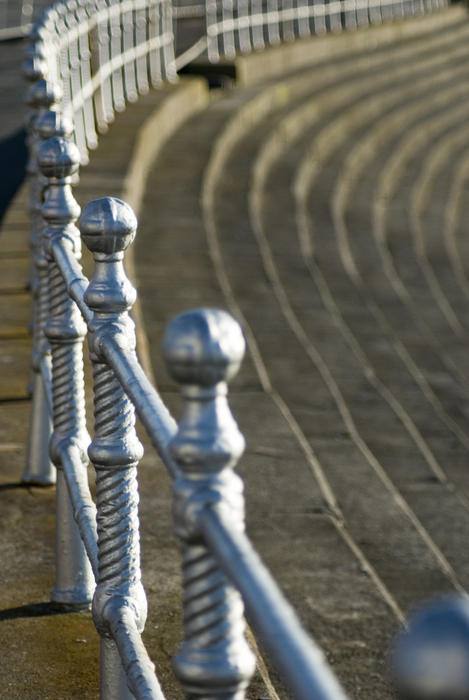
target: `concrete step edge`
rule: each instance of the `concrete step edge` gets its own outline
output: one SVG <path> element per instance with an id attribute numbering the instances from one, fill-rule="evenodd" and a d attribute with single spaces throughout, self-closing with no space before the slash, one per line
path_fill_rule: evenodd
<path id="1" fill-rule="evenodd" d="M 443 9 L 430 14 L 363 28 L 352 31 L 344 31 L 339 34 L 329 34 L 296 41 L 291 43 L 268 48 L 261 52 L 256 52 L 235 58 L 235 65 L 237 80 L 240 85 L 249 86 L 273 77 L 279 77 L 291 72 L 347 54 L 351 49 L 360 50 L 375 48 L 398 40 L 407 39 L 447 27 L 456 22 L 463 22 L 467 17 L 467 11 L 463 4 Z"/>

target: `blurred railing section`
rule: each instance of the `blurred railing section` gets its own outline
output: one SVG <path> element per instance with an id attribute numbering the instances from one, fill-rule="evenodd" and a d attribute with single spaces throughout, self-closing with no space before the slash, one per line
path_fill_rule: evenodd
<path id="1" fill-rule="evenodd" d="M 311 0 L 206 0 L 206 16 L 207 48 L 210 61 L 215 62 L 221 58 L 232 59 L 238 51 L 242 53 L 263 50 L 266 46 L 308 37 L 312 35 L 358 28 L 427 13 L 447 5 L 449 0 L 333 0 L 326 2 Z"/>
<path id="2" fill-rule="evenodd" d="M 56 581 L 51 597 L 56 605 L 74 609 L 92 606 L 93 618 L 101 640 L 101 700 L 162 700 L 164 696 L 142 641 L 147 609 L 140 568 L 137 467 L 143 451 L 135 430 L 136 413 L 174 482 L 174 529 L 181 542 L 184 595 L 184 640 L 173 664 L 175 673 L 189 698 L 244 698 L 256 662 L 244 634 L 243 609 L 294 698 L 305 700 L 344 700 L 345 695 L 314 642 L 308 637 L 245 534 L 243 483 L 233 470 L 245 447 L 227 401 L 227 383 L 238 371 L 244 352 L 244 339 L 238 323 L 225 312 L 213 309 L 191 310 L 169 322 L 162 351 L 170 374 L 181 387 L 184 411 L 178 425 L 142 370 L 137 356 L 134 326 L 129 314 L 137 293 L 124 273 L 123 258 L 136 233 L 136 219 L 128 204 L 111 197 L 90 202 L 81 214 L 71 188 L 80 166 L 116 113 L 152 86 L 176 79 L 170 0 L 70 0 L 49 7 L 35 28 L 24 69 L 29 86 L 30 195 L 33 305 L 32 410 L 25 483 L 56 484 Z M 361 12 L 372 22 L 371 6 L 346 1 L 317 5 L 240 0 L 206 5 L 212 59 L 317 31 L 361 23 Z M 86 427 L 83 344 L 86 334 L 93 371 L 94 433 L 91 442 Z M 95 265 L 91 281 L 84 276 L 80 263 L 82 241 L 92 253 Z M 87 474 L 88 461 L 96 471 L 96 503 L 91 497 Z M 401 15 L 416 13 L 413 0 L 399 3 Z M 436 698 L 430 694 L 406 695 L 410 682 L 402 680 L 403 698 Z M 387 5 L 381 2 L 378 15 L 382 22 Z"/>
<path id="3" fill-rule="evenodd" d="M 0 0 L 0 41 L 3 40 L 17 38 L 24 36 L 30 31 L 34 17 L 47 3 L 43 0 L 12 0 Z"/>
<path id="4" fill-rule="evenodd" d="M 30 55 L 42 63 L 42 77 L 47 80 L 57 96 L 58 110 L 74 123 L 74 139 L 80 151 L 82 163 L 87 161 L 88 149 L 96 146 L 98 133 L 105 131 L 117 111 L 122 111 L 128 101 L 135 101 L 139 94 L 148 92 L 149 87 L 176 80 L 171 0 L 69 0 L 68 2 L 56 3 L 46 10 L 35 27 Z"/>

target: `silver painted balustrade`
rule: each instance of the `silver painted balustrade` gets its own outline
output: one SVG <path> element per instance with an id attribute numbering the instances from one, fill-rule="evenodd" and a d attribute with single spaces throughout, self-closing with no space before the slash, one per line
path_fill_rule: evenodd
<path id="1" fill-rule="evenodd" d="M 210 61 L 216 62 L 222 58 L 232 59 L 237 52 L 245 53 L 264 49 L 266 46 L 308 37 L 314 34 L 354 29 L 388 21 L 431 12 L 448 4 L 448 0 L 329 0 L 214 0 L 206 0 L 206 20 L 207 50 Z"/>
<path id="2" fill-rule="evenodd" d="M 316 647 L 307 637 L 245 537 L 242 482 L 232 470 L 245 445 L 228 407 L 226 382 L 237 371 L 244 352 L 244 341 L 238 324 L 224 312 L 206 309 L 185 313 L 169 324 L 163 350 L 170 373 L 182 386 L 185 409 L 178 427 L 143 372 L 136 354 L 133 324 L 128 313 L 136 295 L 123 270 L 123 254 L 135 236 L 136 220 L 130 208 L 118 199 L 106 198 L 87 204 L 80 219 L 81 238 L 93 254 L 96 269 L 90 282 L 84 277 L 80 263 L 80 238 L 75 223 L 80 212 L 71 190 L 71 180 L 79 165 L 79 150 L 63 136 L 52 136 L 38 147 L 38 163 L 44 183 L 41 212 L 44 223 L 38 243 L 48 274 L 40 276 L 48 291 L 47 315 L 42 324 L 52 360 L 53 433 L 50 450 L 57 472 L 57 576 L 52 599 L 63 607 L 88 607 L 92 597 L 93 620 L 101 637 L 101 697 L 105 700 L 164 698 L 141 638 L 147 606 L 140 573 L 137 466 L 143 451 L 135 432 L 135 410 L 175 482 L 175 528 L 182 541 L 185 625 L 185 639 L 174 661 L 175 672 L 189 697 L 243 697 L 256 662 L 244 636 L 243 599 L 256 630 L 280 662 L 279 667 L 296 698 L 340 698 L 344 696 Z M 86 327 L 93 369 L 95 432 L 90 444 L 85 421 L 82 348 Z M 43 135 L 64 128 L 57 113 L 49 110 L 42 115 Z M 96 506 L 91 499 L 87 478 L 88 455 L 96 471 Z"/>
<path id="3" fill-rule="evenodd" d="M 32 31 L 24 65 L 24 74 L 30 85 L 26 99 L 30 109 L 26 120 L 30 156 L 27 170 L 30 182 L 31 258 L 30 284 L 32 292 L 32 312 L 33 348 L 31 390 L 33 394 L 33 406 L 26 468 L 23 478 L 24 482 L 47 485 L 55 482 L 55 470 L 49 458 L 48 445 L 51 432 L 50 355 L 44 331 L 47 297 L 45 276 L 47 271 L 40 243 L 42 222 L 40 213 L 43 184 L 37 165 L 37 153 L 42 137 L 72 134 L 79 149 L 81 163 L 88 161 L 88 149 L 96 146 L 98 133 L 106 130 L 116 111 L 124 109 L 127 102 L 133 100 L 153 86 L 175 79 L 171 0 L 69 0 L 55 3 L 45 10 Z M 41 120 L 45 112 L 52 109 L 56 115 L 56 132 L 41 134 Z"/>
<path id="4" fill-rule="evenodd" d="M 73 460 L 73 477 L 76 484 L 86 484 L 87 449 L 89 438 L 86 427 L 83 370 L 83 342 L 86 332 L 86 327 L 76 306 L 70 298 L 64 280 L 51 254 L 51 245 L 57 239 L 67 239 L 71 256 L 78 260 L 80 256 L 80 236 L 75 224 L 81 210 L 73 197 L 70 186 L 72 173 L 78 169 L 79 153 L 72 143 L 61 137 L 53 137 L 41 146 L 38 153 L 38 161 L 41 172 L 47 181 L 41 213 L 47 227 L 43 232 L 41 246 L 46 278 L 40 283 L 46 290 L 44 333 L 49 342 L 52 361 L 53 432 L 50 444 L 50 453 L 57 470 L 56 501 L 56 582 L 51 598 L 53 602 L 76 607 L 89 606 L 93 589 L 92 574 L 70 502 L 63 464 L 63 454 Z"/>
<path id="5" fill-rule="evenodd" d="M 23 482 L 46 485 L 55 482 L 55 471 L 49 459 L 48 444 L 52 428 L 50 361 L 49 347 L 45 335 L 45 324 L 48 311 L 48 299 L 47 264 L 43 255 L 42 238 L 44 223 L 41 213 L 42 197 L 44 182 L 40 175 L 37 160 L 39 146 L 41 139 L 39 132 L 39 124 L 42 118 L 56 102 L 61 94 L 43 79 L 39 79 L 32 85 L 27 94 L 27 101 L 32 110 L 28 116 L 30 157 L 28 165 L 28 174 L 30 182 L 29 200 L 31 265 L 30 270 L 30 286 L 32 294 L 32 324 L 33 338 L 31 387 L 33 394 L 33 401 L 30 425 L 30 432 L 26 462 L 26 470 L 23 476 Z M 58 133 L 62 133 L 63 129 L 58 119 L 55 125 Z M 42 75 L 39 68 L 36 75 Z"/>
<path id="6" fill-rule="evenodd" d="M 44 12 L 34 30 L 32 54 L 41 57 L 44 77 L 63 93 L 58 110 L 73 122 L 75 141 L 80 150 L 82 164 L 88 160 L 88 149 L 96 147 L 99 132 L 104 132 L 116 112 L 123 110 L 128 101 L 133 101 L 152 86 L 176 79 L 174 60 L 172 9 L 171 0 L 70 0 L 53 4 Z"/>
<path id="7" fill-rule="evenodd" d="M 124 273 L 123 254 L 135 236 L 136 220 L 129 206 L 114 198 L 99 199 L 85 206 L 80 222 L 81 237 L 94 256 L 95 268 L 91 282 L 84 277 L 79 261 L 80 243 L 75 223 L 79 210 L 71 191 L 71 179 L 79 164 L 79 152 L 72 142 L 57 136 L 45 141 L 38 150 L 39 169 L 47 180 L 41 212 L 47 226 L 42 230 L 41 245 L 48 267 L 49 306 L 44 332 L 51 345 L 54 431 L 50 450 L 58 471 L 58 535 L 57 539 L 58 583 L 52 596 L 61 605 L 86 606 L 93 595 L 93 617 L 101 639 L 101 696 L 102 700 L 160 699 L 164 697 L 141 638 L 146 616 L 146 598 L 141 582 L 138 519 L 137 465 L 143 451 L 135 432 L 135 410 L 174 479 L 174 524 L 182 549 L 185 638 L 174 660 L 174 670 L 189 698 L 243 698 L 254 668 L 254 658 L 244 636 L 243 609 L 284 679 L 292 697 L 307 700 L 340 700 L 345 696 L 316 645 L 307 636 L 247 538 L 244 527 L 243 485 L 232 469 L 244 450 L 244 441 L 231 414 L 227 398 L 227 383 L 239 369 L 245 345 L 239 325 L 224 311 L 202 308 L 180 315 L 168 325 L 162 349 L 171 376 L 181 385 L 184 408 L 178 427 L 140 368 L 135 349 L 134 328 L 128 314 L 136 293 Z M 93 365 L 95 432 L 90 445 L 85 425 L 83 385 L 82 346 L 86 325 L 89 331 L 89 347 Z M 409 682 L 403 668 L 400 697 L 427 700 L 433 696 L 424 682 L 416 694 L 408 695 Z M 87 452 L 96 470 L 97 496 L 95 507 L 89 494 L 86 474 Z M 91 572 L 83 554 L 86 549 L 97 585 L 93 593 Z M 442 687 L 455 688 L 454 678 L 447 676 Z M 412 652 L 421 657 L 420 647 L 411 639 Z"/>
<path id="8" fill-rule="evenodd" d="M 134 428 L 137 413 L 151 441 L 174 480 L 174 528 L 181 541 L 184 596 L 184 640 L 174 660 L 174 671 L 189 698 L 244 698 L 256 661 L 245 637 L 244 612 L 295 699 L 339 700 L 346 697 L 314 642 L 305 633 L 245 534 L 243 484 L 233 470 L 245 444 L 228 407 L 227 383 L 240 367 L 245 344 L 238 324 L 225 312 L 205 308 L 181 314 L 168 325 L 162 350 L 171 376 L 181 385 L 184 409 L 178 426 L 141 368 L 136 352 L 134 327 L 129 315 L 136 293 L 124 273 L 123 258 L 136 233 L 136 219 L 130 208 L 118 199 L 106 198 L 87 204 L 76 227 L 80 211 L 71 189 L 79 167 L 117 112 L 157 83 L 175 78 L 171 0 L 72 0 L 49 7 L 35 27 L 23 70 L 28 81 L 28 126 L 32 263 L 30 277 L 33 305 L 32 413 L 25 482 L 56 485 L 57 510 L 55 604 L 70 609 L 90 608 L 101 640 L 101 700 L 162 700 L 164 696 L 141 638 L 147 614 L 147 600 L 141 583 L 137 467 L 143 451 Z M 221 3 L 207 0 L 207 32 L 211 59 L 318 32 L 385 20 L 390 6 L 394 17 L 417 12 L 416 1 L 339 0 L 324 5 L 295 0 L 235 0 Z M 86 429 L 83 342 L 87 331 L 94 386 L 94 434 L 91 442 Z M 87 245 L 96 263 L 91 281 L 85 278 L 80 264 L 81 240 Z M 96 504 L 90 494 L 87 468 L 89 460 L 96 471 Z M 418 11 L 426 11 L 446 0 L 422 0 Z"/>
<path id="9" fill-rule="evenodd" d="M 135 236 L 136 220 L 132 210 L 121 201 L 108 198 L 92 202 L 85 208 L 81 220 L 81 234 L 95 260 L 95 271 L 83 299 L 93 313 L 89 326 L 89 345 L 93 367 L 95 435 L 87 451 L 96 471 L 98 550 L 99 563 L 97 585 L 93 600 L 93 618 L 101 637 L 101 692 L 104 697 L 117 698 L 133 697 L 126 693 L 126 677 L 137 698 L 164 698 L 140 638 L 146 620 L 147 604 L 141 580 L 139 538 L 137 464 L 144 452 L 135 432 L 135 411 L 115 373 L 103 355 L 102 348 L 108 334 L 118 333 L 125 341 L 129 352 L 135 352 L 134 325 L 128 313 L 137 295 L 122 270 L 123 253 Z"/>

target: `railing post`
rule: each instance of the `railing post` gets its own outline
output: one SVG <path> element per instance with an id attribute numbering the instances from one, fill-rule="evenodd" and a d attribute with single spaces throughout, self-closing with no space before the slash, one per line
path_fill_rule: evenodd
<path id="1" fill-rule="evenodd" d="M 390 658 L 390 666 L 393 695 L 399 700 L 461 700 L 469 697 L 469 600 L 467 595 L 453 594 L 428 603 L 413 613 L 408 621 L 408 627 L 400 632 L 395 640 Z"/>
<path id="2" fill-rule="evenodd" d="M 40 118 L 59 98 L 59 91 L 41 78 L 28 91 L 28 104 L 35 110 L 31 128 L 29 174 L 31 178 L 30 191 L 30 204 L 31 228 L 30 241 L 32 261 L 31 275 L 33 338 L 32 365 L 32 402 L 27 455 L 25 472 L 22 477 L 23 482 L 41 485 L 49 485 L 55 483 L 56 479 L 55 469 L 49 457 L 49 442 L 52 431 L 52 418 L 47 393 L 47 388 L 40 367 L 42 357 L 47 353 L 44 328 L 48 313 L 47 284 L 47 264 L 43 256 L 41 239 L 43 227 L 41 212 L 43 192 L 43 183 L 40 178 L 37 162 L 39 143 L 39 135 L 37 131 L 37 123 Z"/>
<path id="3" fill-rule="evenodd" d="M 135 290 L 125 276 L 122 262 L 124 252 L 134 238 L 137 220 L 129 206 L 115 198 L 104 198 L 89 203 L 84 209 L 80 224 L 83 240 L 93 254 L 96 265 L 94 275 L 85 294 L 85 301 L 95 315 L 89 327 L 89 342 L 91 359 L 93 364 L 95 436 L 87 452 L 96 470 L 96 485 L 99 573 L 97 586 L 93 601 L 93 617 L 101 638 L 101 699 L 106 700 L 127 700 L 134 697 L 127 686 L 126 677 L 112 632 L 113 625 L 127 615 L 132 615 L 139 631 L 143 630 L 146 617 L 146 598 L 141 581 L 138 512 L 137 464 L 144 452 L 135 432 L 135 412 L 114 372 L 103 357 L 102 349 L 107 334 L 119 334 L 129 352 L 135 352 L 134 324 L 127 313 L 136 298 Z"/>
<path id="4" fill-rule="evenodd" d="M 227 399 L 227 382 L 238 370 L 244 351 L 244 340 L 239 326 L 226 312 L 210 309 L 200 309 L 180 315 L 169 324 L 165 334 L 163 352 L 170 374 L 182 387 L 184 410 L 177 432 L 169 448 L 181 471 L 174 484 L 174 505 L 175 531 L 182 541 L 185 639 L 173 663 L 175 672 L 189 698 L 242 698 L 255 668 L 255 659 L 244 637 L 243 605 L 239 594 L 228 581 L 205 544 L 199 525 L 199 515 L 205 508 L 222 508 L 228 513 L 234 529 L 244 529 L 244 502 L 242 481 L 231 469 L 244 450 L 244 440 L 231 414 Z"/>
<path id="5" fill-rule="evenodd" d="M 64 453 L 74 447 L 78 456 L 75 466 L 77 470 L 86 470 L 87 462 L 86 450 L 90 440 L 86 428 L 83 367 L 83 343 L 86 327 L 75 304 L 69 297 L 66 284 L 51 254 L 51 243 L 59 239 L 65 239 L 70 243 L 70 253 L 80 258 L 80 243 L 79 232 L 75 224 L 81 210 L 72 194 L 70 184 L 72 175 L 79 169 L 79 152 L 73 143 L 62 137 L 53 137 L 42 144 L 38 156 L 38 163 L 42 174 L 47 181 L 41 215 L 48 226 L 43 235 L 43 257 L 49 302 L 49 313 L 44 329 L 45 336 L 50 343 L 52 358 L 53 432 L 50 448 L 51 455 L 57 470 L 56 505 L 56 579 L 51 598 L 54 603 L 75 608 L 90 607 L 94 586 L 93 574 L 75 521 L 62 464 Z M 43 135 L 52 129 L 61 130 L 59 117 L 51 112 L 42 125 Z"/>

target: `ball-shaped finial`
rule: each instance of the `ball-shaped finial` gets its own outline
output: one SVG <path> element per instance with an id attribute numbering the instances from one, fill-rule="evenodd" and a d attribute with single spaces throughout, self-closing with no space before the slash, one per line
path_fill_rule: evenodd
<path id="1" fill-rule="evenodd" d="M 80 154 L 78 149 L 73 142 L 65 138 L 56 136 L 46 141 L 40 146 L 38 154 L 38 164 L 41 172 L 45 177 L 50 178 L 62 179 L 70 176 L 77 171 L 80 163 Z"/>
<path id="2" fill-rule="evenodd" d="M 40 13 L 39 17 L 30 30 L 28 34 L 28 39 L 31 43 L 31 45 L 42 43 L 47 40 L 47 27 L 54 18 L 56 14 L 53 5 L 52 7 L 46 8 L 44 12 Z"/>
<path id="3" fill-rule="evenodd" d="M 44 79 L 41 79 L 34 83 L 28 91 L 26 97 L 26 103 L 31 107 L 37 109 L 49 109 L 54 104 L 58 103 L 62 96 L 62 91 L 58 85 Z"/>
<path id="4" fill-rule="evenodd" d="M 206 386 L 212 386 L 223 381 L 229 381 L 237 372 L 244 355 L 245 343 L 240 325 L 226 312 L 216 309 L 203 308 L 186 312 L 173 319 L 167 326 L 163 341 L 163 355 L 170 374 L 178 383 Z"/>
<path id="5" fill-rule="evenodd" d="M 469 696 L 469 599 L 465 596 L 452 596 L 422 608 L 410 620 L 408 630 L 397 638 L 391 660 L 394 685 L 400 700 L 466 700 Z"/>
<path id="6" fill-rule="evenodd" d="M 80 229 L 82 237 L 89 250 L 93 253 L 103 253 L 109 255 L 126 250 L 132 242 L 135 236 L 137 225 L 137 219 L 131 207 L 121 200 L 113 197 L 105 197 L 88 203 L 83 210 L 80 222 Z"/>
<path id="7" fill-rule="evenodd" d="M 41 139 L 45 141 L 54 137 L 59 137 L 70 138 L 73 132 L 73 123 L 69 118 L 53 110 L 46 110 L 36 121 L 36 129 Z"/>
<path id="8" fill-rule="evenodd" d="M 45 78 L 47 69 L 47 65 L 42 57 L 36 54 L 33 54 L 25 59 L 22 65 L 22 73 L 25 79 L 29 82 L 34 82 Z"/>
<path id="9" fill-rule="evenodd" d="M 45 46 L 43 42 L 35 38 L 25 49 L 24 53 L 25 59 L 33 58 L 35 57 L 41 60 L 46 61 L 47 57 L 47 51 Z"/>

